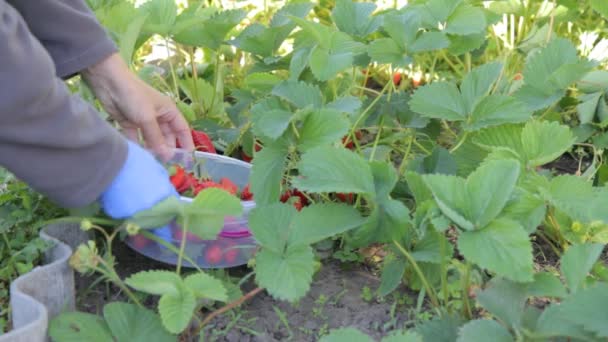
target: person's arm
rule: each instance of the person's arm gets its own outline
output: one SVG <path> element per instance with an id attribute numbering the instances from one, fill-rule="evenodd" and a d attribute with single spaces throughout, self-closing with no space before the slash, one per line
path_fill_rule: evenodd
<path id="1" fill-rule="evenodd" d="M 126 139 L 98 115 L 95 109 L 75 95 L 71 95 L 63 81 L 56 76 L 52 59 L 40 43 L 32 35 L 20 14 L 4 0 L 0 0 L 0 164 L 38 191 L 44 194 L 57 203 L 66 207 L 76 207 L 90 204 L 96 200 L 115 177 L 125 162 L 128 150 Z"/>
<path id="2" fill-rule="evenodd" d="M 55 65 L 57 75 L 63 79 L 75 74 L 81 74 L 110 116 L 119 123 L 128 138 L 136 141 L 141 131 L 147 147 L 165 159 L 169 158 L 177 140 L 185 150 L 194 150 L 194 145 L 188 124 L 170 97 L 162 94 L 139 79 L 130 70 L 118 54 L 115 45 L 90 9 L 83 0 L 54 0 L 50 1 L 30 0 L 7 0 L 19 12 L 26 22 L 32 35 L 38 40 L 49 54 Z"/>
<path id="3" fill-rule="evenodd" d="M 31 0 L 7 0 L 21 15 L 27 24 L 30 31 L 40 42 L 49 54 L 55 64 L 57 75 L 63 79 L 81 72 L 84 69 L 99 62 L 117 51 L 117 48 L 105 30 L 98 22 L 94 14 L 83 0 L 53 0 L 49 1 Z"/>

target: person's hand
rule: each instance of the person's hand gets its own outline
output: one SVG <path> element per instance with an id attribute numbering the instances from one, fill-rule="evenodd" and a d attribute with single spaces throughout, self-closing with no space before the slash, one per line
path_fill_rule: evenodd
<path id="1" fill-rule="evenodd" d="M 90 87 L 104 108 L 121 127 L 124 133 L 130 140 L 137 141 L 141 130 L 145 146 L 165 161 L 172 157 L 172 151 L 178 140 L 181 148 L 190 151 L 194 150 L 194 145 L 188 124 L 172 100 L 167 96 L 160 93 L 133 74 L 118 54 L 114 54 L 82 72 L 83 79 Z"/>

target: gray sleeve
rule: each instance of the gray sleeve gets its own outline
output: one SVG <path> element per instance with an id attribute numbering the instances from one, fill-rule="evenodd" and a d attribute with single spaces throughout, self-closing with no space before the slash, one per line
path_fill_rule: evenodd
<path id="1" fill-rule="evenodd" d="M 107 33 L 97 20 L 94 14 L 83 0 L 7 0 L 21 15 L 27 23 L 30 31 L 41 43 L 49 53 L 55 64 L 57 75 L 64 78 L 75 74 L 117 51 L 116 46 Z"/>
<path id="2" fill-rule="evenodd" d="M 4 0 L 0 1 L 0 164 L 36 190 L 46 195 L 52 200 L 65 207 L 77 207 L 93 203 L 118 173 L 126 158 L 127 152 L 126 140 L 121 134 L 99 116 L 93 107 L 78 97 L 71 94 L 62 80 L 55 74 L 52 59 L 37 39 L 32 35 L 20 14 Z"/>

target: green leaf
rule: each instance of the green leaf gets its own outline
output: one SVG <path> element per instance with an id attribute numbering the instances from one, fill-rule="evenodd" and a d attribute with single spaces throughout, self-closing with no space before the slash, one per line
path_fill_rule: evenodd
<path id="1" fill-rule="evenodd" d="M 298 168 L 300 172 L 300 177 L 293 180 L 292 184 L 296 187 L 304 191 L 315 192 L 327 192 L 358 193 L 370 194 L 374 193 L 373 178 L 369 164 L 359 155 L 345 148 L 325 147 L 319 147 L 310 150 L 302 155 Z"/>
<path id="2" fill-rule="evenodd" d="M 296 214 L 296 209 L 291 205 L 283 203 L 276 203 L 271 205 L 261 206 L 257 206 L 249 213 L 249 225 L 257 242 L 263 247 L 279 254 L 283 252 L 290 234 L 290 230 L 293 219 Z"/>
<path id="3" fill-rule="evenodd" d="M 571 293 L 576 293 L 582 287 L 583 287 L 588 274 L 598 259 L 604 247 L 603 244 L 595 243 L 597 244 L 579 244 L 570 246 L 561 258 L 561 271 L 565 278 Z"/>
<path id="4" fill-rule="evenodd" d="M 343 113 L 347 113 L 352 114 L 359 110 L 362 106 L 362 102 L 357 97 L 351 96 L 343 96 L 326 105 L 325 108 L 330 110 L 334 110 Z"/>
<path id="5" fill-rule="evenodd" d="M 373 340 L 368 336 L 363 333 L 359 330 L 355 328 L 341 328 L 337 329 L 333 329 L 326 335 L 322 336 L 319 340 L 319 342 L 372 342 Z"/>
<path id="6" fill-rule="evenodd" d="M 185 286 L 190 289 L 196 298 L 205 298 L 225 302 L 228 298 L 226 289 L 221 280 L 215 278 L 210 275 L 200 272 L 187 276 L 184 280 Z"/>
<path id="7" fill-rule="evenodd" d="M 482 228 L 492 221 L 504 208 L 512 193 L 520 173 L 518 163 L 513 160 L 493 160 L 483 164 L 468 176 L 466 181 L 460 177 L 439 175 L 424 175 L 423 179 L 432 192 L 439 207 L 446 216 L 466 230 L 478 229 Z"/>
<path id="8" fill-rule="evenodd" d="M 409 209 L 400 201 L 393 199 L 383 199 L 369 216 L 367 222 L 359 229 L 355 232 L 354 241 L 351 242 L 354 246 L 363 247 L 375 242 L 382 243 L 389 243 L 395 239 L 400 239 L 407 231 L 410 227 L 410 222 Z"/>
<path id="9" fill-rule="evenodd" d="M 188 325 L 193 316 L 194 310 L 196 307 L 196 299 L 192 291 L 188 288 L 180 287 L 180 291 L 175 294 L 167 294 L 162 296 L 159 301 L 158 308 L 164 327 L 171 333 L 178 334 L 182 332 Z"/>
<path id="10" fill-rule="evenodd" d="M 49 328 L 49 335 L 54 341 L 77 342 L 83 341 L 100 342 L 115 341 L 107 324 L 102 318 L 92 314 L 77 312 L 65 312 L 60 314 L 55 318 L 50 321 Z"/>
<path id="11" fill-rule="evenodd" d="M 135 50 L 137 41 L 141 33 L 144 24 L 147 19 L 147 15 L 139 15 L 129 24 L 124 34 L 120 37 L 119 44 L 119 48 L 121 56 L 125 62 L 129 65 L 131 64 L 134 51 Z"/>
<path id="12" fill-rule="evenodd" d="M 470 116 L 469 122 L 465 125 L 465 129 L 471 131 L 478 130 L 490 126 L 494 126 L 509 123 L 516 123 L 528 121 L 532 113 L 526 105 L 513 97 L 502 95 L 490 95 L 483 98 L 474 108 Z"/>
<path id="13" fill-rule="evenodd" d="M 308 292 L 314 271 L 314 255 L 310 246 L 301 246 L 294 248 L 289 248 L 285 253 L 281 254 L 275 252 L 267 249 L 263 249 L 257 252 L 255 259 L 256 265 L 256 280 L 259 285 L 267 290 L 276 299 L 293 302 L 301 298 Z"/>
<path id="14" fill-rule="evenodd" d="M 281 30 L 277 28 L 268 28 L 258 23 L 253 23 L 245 28 L 231 43 L 240 49 L 263 57 L 267 57 L 271 56 L 277 47 L 282 41 L 280 37 Z"/>
<path id="15" fill-rule="evenodd" d="M 460 88 L 465 105 L 465 112 L 471 112 L 476 107 L 479 101 L 489 94 L 492 86 L 498 78 L 502 70 L 503 66 L 501 62 L 491 62 L 475 68 L 469 73 L 464 78 Z"/>
<path id="16" fill-rule="evenodd" d="M 321 92 L 317 86 L 306 83 L 302 81 L 288 81 L 290 80 L 279 83 L 272 91 L 272 94 L 288 101 L 298 108 L 302 109 L 311 106 L 314 108 L 319 108 L 323 105 L 323 100 Z"/>
<path id="17" fill-rule="evenodd" d="M 182 280 L 175 272 L 158 270 L 156 271 L 141 271 L 130 276 L 129 278 L 125 279 L 125 283 L 129 286 L 139 291 L 145 292 L 150 294 L 157 295 L 171 294 L 175 295 L 179 294 L 179 290 Z"/>
<path id="18" fill-rule="evenodd" d="M 593 10 L 594 10 L 600 14 L 605 18 L 608 18 L 608 5 L 605 1 L 599 0 L 589 0 L 589 4 Z"/>
<path id="19" fill-rule="evenodd" d="M 351 0 L 338 0 L 332 12 L 333 19 L 337 27 L 342 31 L 351 35 L 363 37 L 368 35 L 377 30 L 381 22 L 376 18 L 371 17 L 372 14 L 377 6 L 372 3 L 364 3 L 354 2 Z"/>
<path id="20" fill-rule="evenodd" d="M 534 275 L 534 281 L 527 285 L 527 296 L 540 297 L 551 297 L 562 298 L 567 295 L 567 290 L 558 277 L 550 273 L 546 272 L 539 272 Z"/>
<path id="21" fill-rule="evenodd" d="M 106 304 L 103 310 L 104 317 L 116 341 L 151 342 L 176 341 L 177 337 L 168 333 L 163 327 L 160 317 L 150 310 L 133 304 L 116 302 Z"/>
<path id="22" fill-rule="evenodd" d="M 387 296 L 389 294 L 395 290 L 402 282 L 406 267 L 406 262 L 404 259 L 396 257 L 394 254 L 389 254 L 384 260 L 382 269 L 380 285 L 378 289 L 378 294 L 383 297 Z"/>
<path id="23" fill-rule="evenodd" d="M 443 49 L 449 46 L 450 42 L 447 36 L 442 32 L 423 32 L 418 38 L 407 47 L 408 51 L 412 53 L 417 53 L 426 52 Z"/>
<path id="24" fill-rule="evenodd" d="M 408 186 L 414 197 L 415 201 L 418 205 L 424 202 L 433 198 L 432 192 L 430 190 L 426 185 L 421 175 L 417 173 L 413 172 L 406 172 L 405 177 Z"/>
<path id="25" fill-rule="evenodd" d="M 538 321 L 537 326 L 537 332 L 552 336 L 567 336 L 576 337 L 581 339 L 594 340 L 598 337 L 608 337 L 608 327 L 605 322 L 608 322 L 608 311 L 605 310 L 608 305 L 608 284 L 604 283 L 598 283 L 588 288 L 582 289 L 565 299 L 559 304 L 553 304 L 543 312 Z M 597 336 L 595 339 L 588 334 L 593 332 Z M 582 331 L 576 327 L 582 327 L 586 331 Z"/>
<path id="26" fill-rule="evenodd" d="M 438 317 L 424 322 L 416 327 L 415 331 L 423 337 L 423 341 L 442 342 L 456 342 L 459 327 L 463 324 L 462 319 L 457 316 L 447 315 L 443 315 L 442 317 Z"/>
<path id="27" fill-rule="evenodd" d="M 574 144 L 576 140 L 568 126 L 562 125 L 556 122 L 538 121 L 530 121 L 525 126 L 521 135 L 521 141 L 528 161 L 527 163 L 529 167 L 534 167 L 543 165 L 556 159 L 568 150 Z"/>
<path id="28" fill-rule="evenodd" d="M 319 203 L 303 208 L 299 214 L 295 216 L 288 240 L 288 247 L 293 247 L 313 244 L 322 240 L 347 231 L 354 228 L 361 226 L 365 221 L 357 209 L 349 205 L 334 203 Z"/>
<path id="29" fill-rule="evenodd" d="M 270 203 L 279 199 L 281 188 L 281 182 L 288 154 L 286 148 L 271 145 L 264 147 L 261 151 L 257 152 L 252 167 L 250 185 L 251 183 L 251 191 L 255 196 L 256 205 L 262 205 Z"/>
<path id="30" fill-rule="evenodd" d="M 334 32 L 329 39 L 330 43 L 330 48 L 324 48 L 319 45 L 314 48 L 311 54 L 309 62 L 311 70 L 316 78 L 321 81 L 326 81 L 335 77 L 340 72 L 352 66 L 355 53 L 363 46 L 355 41 L 347 35 L 341 32 Z"/>
<path id="31" fill-rule="evenodd" d="M 533 265 L 532 248 L 531 243 L 526 232 L 517 222 L 505 219 L 496 219 L 486 227 L 480 230 L 463 232 L 459 237 L 458 242 L 458 248 L 465 258 L 481 267 L 496 273 L 499 275 L 512 280 L 522 282 L 531 281 L 533 277 Z"/>
<path id="32" fill-rule="evenodd" d="M 179 223 L 183 225 L 188 224 L 187 229 L 202 239 L 211 240 L 215 239 L 220 232 L 224 224 L 225 216 L 231 216 L 235 217 L 241 215 L 243 211 L 243 207 L 239 198 L 222 189 L 216 188 L 207 188 L 198 193 L 192 202 L 184 211 L 184 217 Z"/>
<path id="33" fill-rule="evenodd" d="M 422 239 L 416 243 L 411 253 L 412 258 L 419 262 L 440 263 L 442 253 L 441 248 L 442 242 L 445 247 L 444 253 L 449 260 L 453 254 L 453 247 L 444 235 L 434 231 L 428 231 Z"/>
<path id="34" fill-rule="evenodd" d="M 243 81 L 243 87 L 246 89 L 254 90 L 265 94 L 270 92 L 276 85 L 282 81 L 280 77 L 276 75 L 268 73 L 251 73 L 246 76 Z"/>
<path id="35" fill-rule="evenodd" d="M 243 10 L 223 10 L 210 18 L 197 18 L 196 14 L 190 17 L 183 19 L 181 14 L 177 19 L 176 26 L 180 26 L 180 22 L 186 24 L 174 33 L 173 38 L 176 42 L 187 45 L 201 47 L 206 47 L 215 50 L 219 49 L 224 42 L 226 37 L 234 27 L 235 27 L 245 18 L 247 13 Z"/>
<path id="36" fill-rule="evenodd" d="M 462 0 L 428 0 L 425 5 L 424 9 L 428 12 L 428 16 L 434 20 L 429 22 L 434 24 L 438 22 L 442 22 L 446 21 L 449 17 L 459 6 L 462 2 Z"/>
<path id="37" fill-rule="evenodd" d="M 272 99 L 263 101 L 255 105 L 251 108 L 251 115 L 252 127 L 254 134 L 268 137 L 274 140 L 280 137 L 285 131 L 289 125 L 294 115 L 289 111 L 283 109 Z"/>
<path id="38" fill-rule="evenodd" d="M 341 113 L 334 110 L 326 109 L 320 109 L 309 114 L 304 121 L 299 133 L 298 145 L 298 149 L 305 152 L 314 148 L 334 143 L 338 141 L 347 134 L 350 124 L 346 116 Z"/>
<path id="39" fill-rule="evenodd" d="M 425 117 L 454 121 L 463 121 L 466 117 L 465 104 L 456 86 L 453 83 L 440 82 L 434 83 L 418 88 L 409 102 L 410 108 L 414 111 Z M 439 93 L 443 101 L 436 101 Z"/>
<path id="40" fill-rule="evenodd" d="M 378 38 L 371 42 L 368 47 L 368 53 L 373 61 L 382 64 L 390 64 L 397 66 L 405 67 L 411 60 L 411 58 L 407 56 L 406 51 L 396 43 L 393 39 L 387 38 Z"/>
<path id="41" fill-rule="evenodd" d="M 495 278 L 490 281 L 485 289 L 477 292 L 477 301 L 483 308 L 491 313 L 506 325 L 517 329 L 521 328 L 523 315 L 527 297 L 526 288 L 526 284 L 515 283 L 506 279 L 499 278 Z"/>
<path id="42" fill-rule="evenodd" d="M 148 210 L 138 212 L 131 218 L 128 221 L 144 229 L 149 229 L 163 227 L 172 221 L 175 217 L 181 213 L 182 209 L 182 202 L 177 198 L 172 196 L 160 202 Z"/>
<path id="43" fill-rule="evenodd" d="M 146 30 L 166 37 L 172 29 L 176 19 L 177 13 L 177 6 L 174 0 L 149 0 L 140 7 L 141 10 L 148 14 L 148 19 L 145 26 Z"/>
<path id="44" fill-rule="evenodd" d="M 516 189 L 514 197 L 508 202 L 503 211 L 505 217 L 513 220 L 519 222 L 526 231 L 530 234 L 534 233 L 545 217 L 546 211 L 546 204 L 542 197 L 524 190 Z"/>
<path id="45" fill-rule="evenodd" d="M 484 31 L 486 27 L 486 19 L 483 10 L 477 7 L 465 4 L 462 4 L 457 7 L 453 13 L 448 17 L 446 27 L 444 31 L 447 33 L 458 35 L 466 35 L 480 33 Z"/>
<path id="46" fill-rule="evenodd" d="M 493 320 L 483 319 L 478 319 L 467 322 L 460 330 L 457 342 L 480 342 L 485 341 L 491 336 L 492 341 L 501 342 L 510 342 L 515 341 L 513 337 L 507 329 L 506 329 L 497 322 Z"/>
<path id="47" fill-rule="evenodd" d="M 479 34 L 467 35 L 466 36 L 450 35 L 448 37 L 450 41 L 450 45 L 447 50 L 453 55 L 460 56 L 468 52 L 472 52 L 482 47 L 486 41 L 486 35 L 482 33 Z"/>
<path id="48" fill-rule="evenodd" d="M 409 331 L 404 332 L 400 331 L 394 331 L 380 341 L 382 342 L 423 342 L 422 336 L 415 332 Z"/>

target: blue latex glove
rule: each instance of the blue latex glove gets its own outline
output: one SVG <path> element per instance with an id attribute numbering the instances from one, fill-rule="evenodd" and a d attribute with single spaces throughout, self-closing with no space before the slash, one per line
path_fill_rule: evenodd
<path id="1" fill-rule="evenodd" d="M 179 196 L 169 179 L 169 174 L 162 164 L 157 161 L 152 154 L 134 142 L 128 141 L 128 154 L 124 165 L 112 182 L 100 197 L 101 206 L 107 215 L 115 219 L 127 219 L 139 212 L 150 208 L 170 196 Z M 152 231 L 158 236 L 168 241 L 172 238 L 169 227 L 163 227 Z"/>

